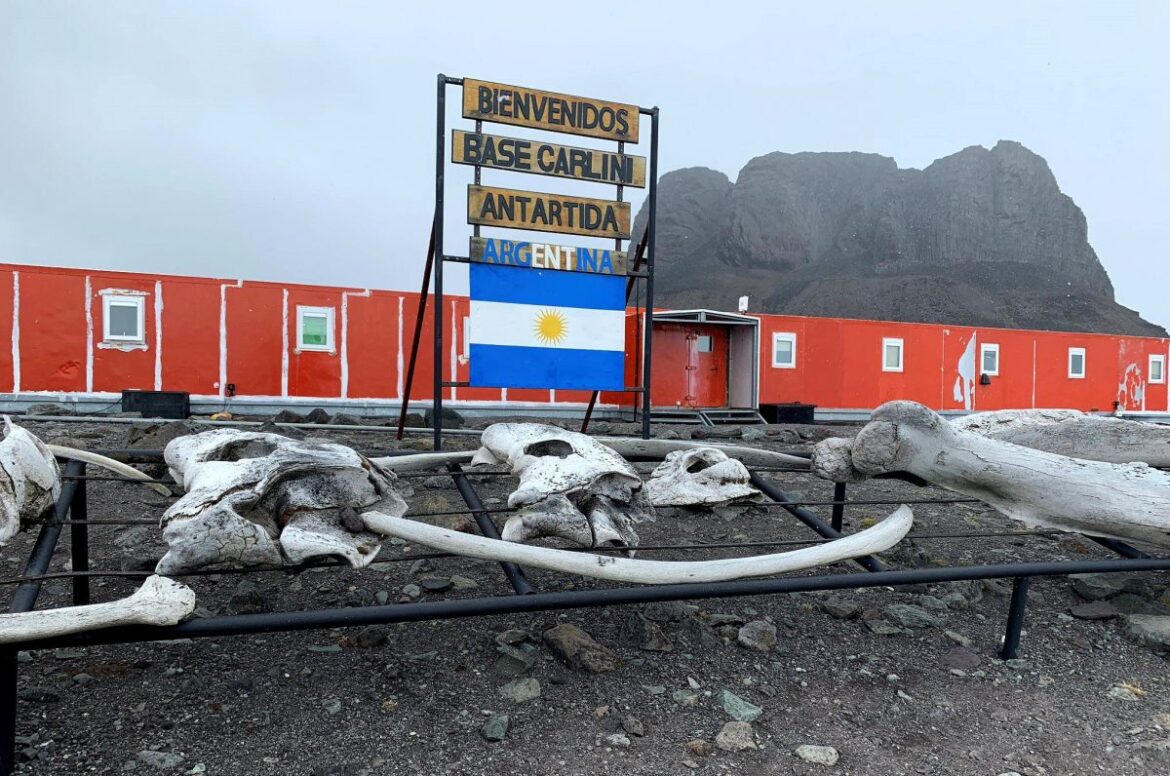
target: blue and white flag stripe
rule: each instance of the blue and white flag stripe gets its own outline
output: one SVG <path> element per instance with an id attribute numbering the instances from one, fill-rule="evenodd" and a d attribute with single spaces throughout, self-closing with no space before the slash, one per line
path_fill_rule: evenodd
<path id="1" fill-rule="evenodd" d="M 604 310 L 532 304 L 512 304 L 472 299 L 470 304 L 471 326 L 467 341 L 471 344 L 586 350 L 624 351 L 625 344 L 624 323 L 624 310 Z M 559 316 L 563 332 L 555 341 L 541 337 L 537 323 L 545 315 Z"/>
<path id="2" fill-rule="evenodd" d="M 623 277 L 478 264 L 470 266 L 471 314 L 468 334 L 472 386 L 616 390 L 624 388 L 625 344 L 625 281 Z"/>

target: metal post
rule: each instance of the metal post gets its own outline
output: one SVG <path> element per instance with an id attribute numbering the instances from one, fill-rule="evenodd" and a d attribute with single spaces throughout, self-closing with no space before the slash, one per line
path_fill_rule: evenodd
<path id="1" fill-rule="evenodd" d="M 443 325 L 443 242 L 445 171 L 445 97 L 448 78 L 439 73 L 437 84 L 436 172 L 434 239 L 434 351 L 433 355 L 434 385 L 433 410 L 433 448 L 437 451 L 442 450 L 442 411 L 444 330 Z"/>
<path id="2" fill-rule="evenodd" d="M 425 319 L 425 314 L 433 265 L 435 257 L 435 222 L 438 216 L 433 219 L 429 241 L 429 245 L 420 294 L 410 355 L 404 382 L 397 437 L 400 441 L 403 437 L 406 419 L 412 387 L 421 335 Z"/>
<path id="3" fill-rule="evenodd" d="M 1014 580 L 1001 656 L 1005 660 L 1013 659 L 1017 657 L 1031 577 L 1016 577 Z"/>
<path id="4" fill-rule="evenodd" d="M 643 353 L 642 406 L 642 439 L 649 439 L 651 435 L 651 376 L 654 302 L 654 280 L 656 260 L 655 246 L 657 189 L 658 136 L 659 108 L 655 107 L 651 109 L 650 177 L 648 199 L 649 212 L 647 221 L 648 239 L 647 247 L 646 312 L 645 344 Z"/>
<path id="5" fill-rule="evenodd" d="M 0 649 L 0 776 L 10 776 L 15 768 L 16 762 L 16 746 L 15 737 L 16 733 L 17 679 L 17 649 L 5 647 Z"/>
<path id="6" fill-rule="evenodd" d="M 484 507 L 475 491 L 463 473 L 462 467 L 456 463 L 450 463 L 447 468 L 452 473 L 454 482 L 461 495 L 468 506 L 481 532 L 485 536 L 492 539 L 500 540 L 500 535 L 489 515 L 484 511 Z M 515 592 L 519 595 L 531 594 L 535 592 L 522 568 L 511 562 L 501 562 L 501 566 Z"/>
<path id="7" fill-rule="evenodd" d="M 72 571 L 89 571 L 89 543 L 87 519 L 87 500 L 86 481 L 80 480 L 74 493 L 69 512 L 70 519 L 71 559 Z M 90 592 L 89 575 L 74 576 L 72 580 L 73 606 L 89 604 L 91 599 Z M 85 465 L 82 461 L 83 473 Z"/>
<path id="8" fill-rule="evenodd" d="M 833 498 L 834 503 L 832 507 L 831 520 L 831 527 L 836 531 L 841 532 L 843 527 L 844 503 L 846 496 L 846 482 L 835 483 Z"/>

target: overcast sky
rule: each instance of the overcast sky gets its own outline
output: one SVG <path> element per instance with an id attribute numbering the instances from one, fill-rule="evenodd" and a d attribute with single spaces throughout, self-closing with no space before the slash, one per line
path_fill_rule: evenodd
<path id="1" fill-rule="evenodd" d="M 1119 301 L 1170 327 L 1170 230 L 1170 3 L 926 2 L 653 2 L 435 3 L 167 0 L 112 1 L 0 0 L 0 261 L 409 289 L 418 285 L 434 203 L 435 74 L 444 72 L 662 108 L 660 172 L 701 164 L 735 177 L 749 158 L 772 151 L 866 151 L 891 156 L 903 167 L 920 167 L 966 146 L 1016 139 L 1047 159 L 1061 186 L 1087 213 L 1090 240 L 1113 280 Z M 451 174 L 447 252 L 466 252 L 461 170 Z M 549 180 L 498 172 L 494 184 L 562 191 Z"/>

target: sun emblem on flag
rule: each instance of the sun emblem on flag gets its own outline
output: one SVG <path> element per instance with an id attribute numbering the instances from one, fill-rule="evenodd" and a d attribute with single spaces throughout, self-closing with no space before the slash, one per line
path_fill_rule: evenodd
<path id="1" fill-rule="evenodd" d="M 542 343 L 550 345 L 557 345 L 564 339 L 567 333 L 567 318 L 559 311 L 547 308 L 540 310 L 535 319 L 533 325 L 535 335 Z"/>

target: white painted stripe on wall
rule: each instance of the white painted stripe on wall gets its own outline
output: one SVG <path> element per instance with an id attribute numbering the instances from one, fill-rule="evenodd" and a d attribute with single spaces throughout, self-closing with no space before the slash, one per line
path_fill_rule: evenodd
<path id="1" fill-rule="evenodd" d="M 85 298 L 84 303 L 86 322 L 86 392 L 92 392 L 94 379 L 94 339 L 92 305 L 93 298 L 91 278 L 88 274 L 85 278 Z"/>
<path id="2" fill-rule="evenodd" d="M 449 345 L 449 379 L 453 382 L 458 380 L 457 362 L 458 344 L 460 334 L 460 330 L 457 323 L 458 318 L 457 313 L 457 300 L 451 300 L 451 317 Z M 457 399 L 457 388 L 451 387 L 451 399 Z"/>
<path id="3" fill-rule="evenodd" d="M 221 399 L 226 396 L 228 349 L 227 311 L 226 300 L 226 292 L 228 288 L 243 288 L 243 280 L 238 280 L 233 283 L 221 283 L 220 288 L 219 346 L 219 369 L 218 394 Z"/>
<path id="4" fill-rule="evenodd" d="M 593 350 L 624 351 L 625 345 L 624 319 L 625 311 L 539 305 L 529 305 L 471 300 L 472 344 L 532 347 L 552 347 Z M 545 343 L 536 336 L 535 322 L 541 313 L 549 310 L 560 313 L 567 323 L 565 334 L 559 344 Z"/>
<path id="5" fill-rule="evenodd" d="M 281 373 L 281 397 L 288 397 L 289 350 L 289 293 L 287 288 L 283 289 L 282 300 L 282 350 Z"/>
<path id="6" fill-rule="evenodd" d="M 11 342 L 13 369 L 13 393 L 19 393 L 21 389 L 20 337 L 20 323 L 19 319 L 20 311 L 20 271 L 13 271 L 13 304 Z"/>
<path id="7" fill-rule="evenodd" d="M 399 399 L 403 398 L 404 384 L 404 367 L 403 334 L 404 310 L 405 296 L 400 296 L 398 300 L 397 354 L 397 359 L 396 363 L 397 369 L 396 394 Z"/>
<path id="8" fill-rule="evenodd" d="M 162 337 L 162 321 L 164 304 L 162 282 L 156 280 L 155 285 L 154 316 L 155 320 L 155 352 L 154 375 L 154 390 L 159 391 L 163 390 L 162 369 L 162 348 L 163 344 Z"/>

